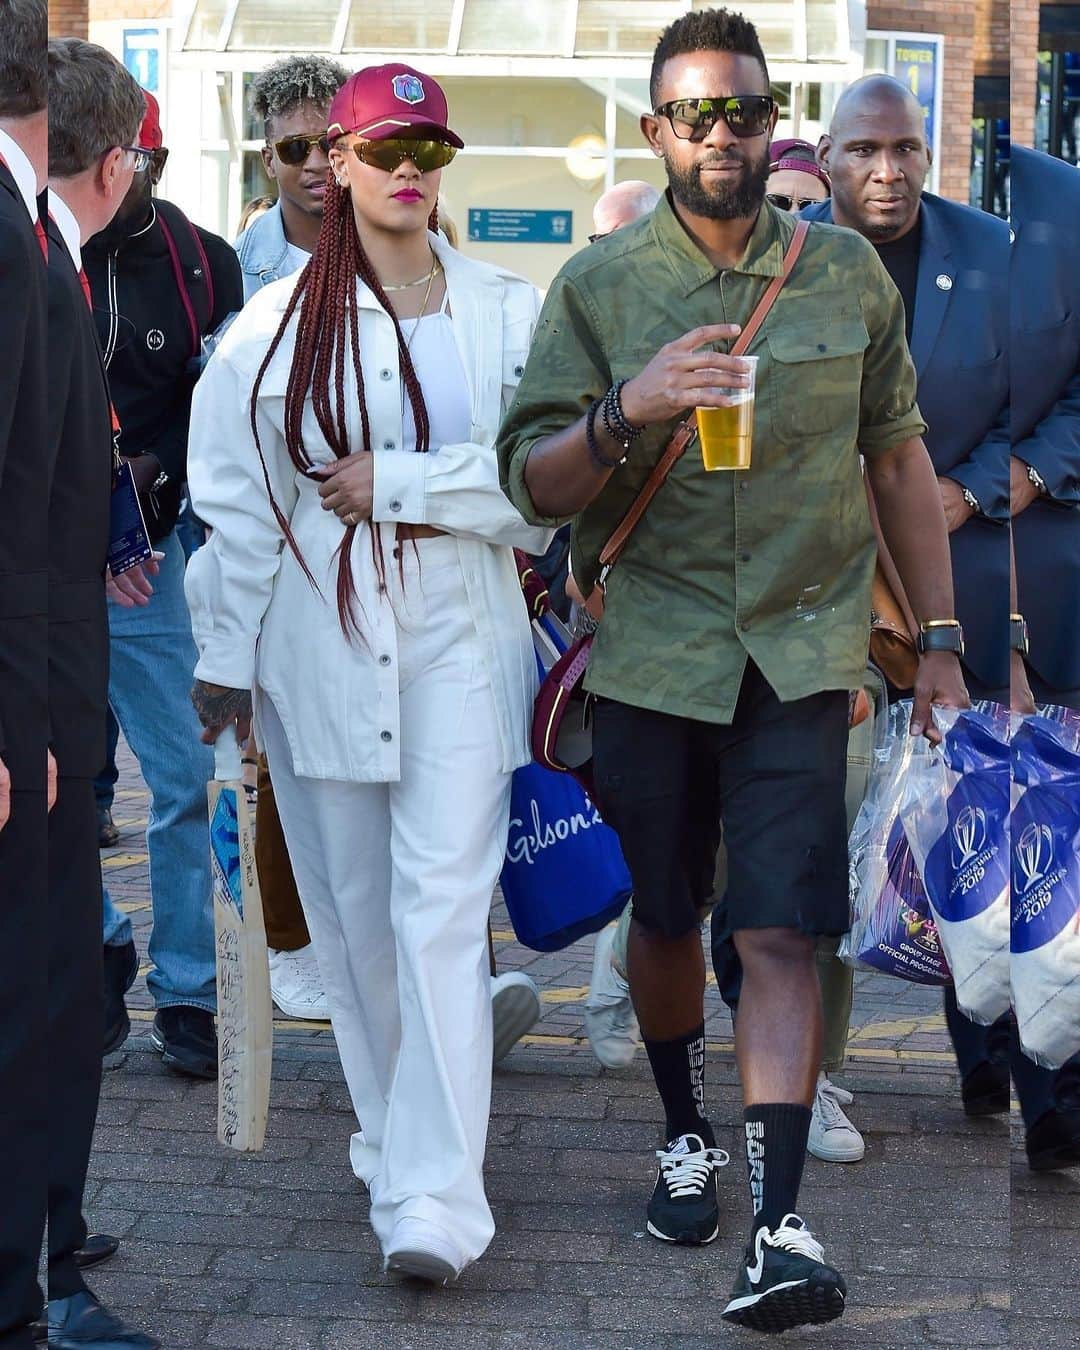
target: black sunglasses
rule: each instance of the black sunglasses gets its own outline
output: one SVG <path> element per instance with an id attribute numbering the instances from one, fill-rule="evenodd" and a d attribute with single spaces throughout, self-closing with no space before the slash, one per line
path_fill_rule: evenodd
<path id="1" fill-rule="evenodd" d="M 597 233 L 588 234 L 587 239 L 590 244 L 594 243 L 600 239 L 607 237 L 608 232 L 601 232 Z"/>
<path id="2" fill-rule="evenodd" d="M 295 135 L 284 138 L 273 143 L 273 148 L 282 162 L 293 167 L 298 167 L 304 164 L 314 148 L 318 147 L 325 156 L 329 151 L 329 141 L 325 133 L 309 135 Z"/>
<path id="3" fill-rule="evenodd" d="M 119 147 L 134 156 L 134 169 L 135 175 L 144 172 L 150 167 L 152 160 L 152 152 L 144 148 L 135 146 L 123 146 Z"/>
<path id="4" fill-rule="evenodd" d="M 696 142 L 704 140 L 718 121 L 723 120 L 734 135 L 743 139 L 766 133 L 776 102 L 771 96 L 742 94 L 723 98 L 692 98 L 675 100 L 664 104 L 654 110 L 654 116 L 668 118 L 676 137 Z"/>
<path id="5" fill-rule="evenodd" d="M 392 173 L 406 160 L 411 161 L 420 173 L 430 172 L 444 167 L 452 161 L 457 152 L 457 148 L 445 142 L 427 139 L 388 138 L 379 140 L 355 142 L 351 147 L 360 161 Z"/>
<path id="6" fill-rule="evenodd" d="M 818 202 L 819 198 L 794 198 L 783 194 L 767 193 L 766 198 L 770 203 L 782 210 L 789 212 L 796 210 L 801 210 Z"/>

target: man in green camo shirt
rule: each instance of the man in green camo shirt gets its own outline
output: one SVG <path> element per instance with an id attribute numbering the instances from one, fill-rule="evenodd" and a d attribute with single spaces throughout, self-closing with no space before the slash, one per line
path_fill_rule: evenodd
<path id="1" fill-rule="evenodd" d="M 759 358 L 751 468 L 707 474 L 693 444 L 649 507 L 612 574 L 586 683 L 594 695 L 594 776 L 599 804 L 621 840 L 635 889 L 628 959 L 631 994 L 665 1113 L 665 1140 L 647 1213 L 650 1234 L 675 1243 L 709 1243 L 719 1231 L 714 1170 L 722 1159 L 704 1105 L 703 958 L 697 916 L 710 894 L 720 823 L 728 850 L 727 916 L 745 972 L 735 1039 L 754 1224 L 725 1318 L 768 1332 L 841 1315 L 847 1289 L 795 1211 L 822 1045 L 814 939 L 843 931 L 848 923 L 844 797 L 848 690 L 860 684 L 866 660 L 874 547 L 860 471 L 862 452 L 883 528 L 928 648 L 920 661 L 911 731 L 935 739 L 931 702 L 966 706 L 941 495 L 924 445 L 900 297 L 871 247 L 856 233 L 812 224 L 803 255 L 749 351 Z M 668 170 L 669 190 L 652 215 L 581 252 L 565 266 L 549 292 L 518 394 L 499 435 L 503 487 L 528 520 L 554 524 L 573 518 L 573 574 L 586 594 L 598 578 L 598 554 L 649 476 L 678 420 L 696 406 L 721 407 L 747 366 L 724 352 L 781 266 L 795 221 L 764 203 L 769 144 L 778 114 L 754 26 L 726 10 L 687 13 L 664 32 L 655 52 L 643 133 Z M 616 436 L 595 408 L 610 388 L 608 411 Z"/>

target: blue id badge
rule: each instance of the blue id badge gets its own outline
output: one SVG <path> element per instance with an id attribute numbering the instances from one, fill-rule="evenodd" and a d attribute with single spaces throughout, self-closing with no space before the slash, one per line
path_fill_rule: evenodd
<path id="1" fill-rule="evenodd" d="M 153 552 L 149 539 L 141 506 L 134 483 L 131 464 L 123 461 L 117 470 L 111 496 L 110 523 L 110 539 L 108 553 L 108 564 L 112 575 L 116 576 L 151 558 Z"/>

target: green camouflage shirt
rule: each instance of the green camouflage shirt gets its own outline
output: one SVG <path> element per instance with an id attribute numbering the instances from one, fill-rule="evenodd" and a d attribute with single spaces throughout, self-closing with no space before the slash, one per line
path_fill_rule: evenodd
<path id="1" fill-rule="evenodd" d="M 906 343 L 903 302 L 871 245 L 854 231 L 812 222 L 800 260 L 748 351 L 759 356 L 751 469 L 743 472 L 706 472 L 695 440 L 652 502 L 608 580 L 604 618 L 594 646 L 586 682 L 596 693 L 638 706 L 719 724 L 732 721 L 747 653 L 783 701 L 860 685 L 867 655 L 874 548 L 858 457 L 882 452 L 926 430 L 915 402 L 916 377 Z M 574 422 L 615 380 L 637 375 L 662 345 L 705 323 L 745 323 L 771 278 L 779 274 L 795 218 L 765 204 L 739 265 L 722 273 L 699 251 L 665 196 L 652 214 L 581 251 L 564 266 L 547 295 L 520 386 L 498 436 L 503 489 L 531 523 L 560 524 L 538 514 L 523 480 L 531 445 Z M 598 554 L 640 490 L 674 430 L 675 422 L 648 428 L 594 501 L 573 521 L 573 574 L 587 595 L 598 576 Z"/>

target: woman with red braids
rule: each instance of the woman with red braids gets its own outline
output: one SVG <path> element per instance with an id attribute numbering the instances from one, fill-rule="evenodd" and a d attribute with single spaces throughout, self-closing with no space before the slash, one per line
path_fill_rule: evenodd
<path id="1" fill-rule="evenodd" d="M 434 80 L 401 64 L 354 74 L 332 101 L 328 134 L 330 166 L 319 245 L 304 271 L 260 290 L 234 323 L 197 385 L 191 423 L 189 482 L 194 508 L 213 533 L 188 567 L 187 592 L 200 654 L 193 697 L 209 741 L 233 722 L 242 737 L 254 714 L 273 780 L 285 837 L 327 992 L 339 1053 L 360 1128 L 351 1141 L 351 1164 L 371 1195 L 371 1221 L 390 1269 L 443 1283 L 484 1252 L 495 1230 L 482 1182 L 492 1058 L 486 919 L 505 849 L 511 772 L 529 759 L 527 728 L 535 686 L 535 660 L 511 548 L 543 553 L 550 533 L 527 526 L 500 490 L 493 442 L 522 370 L 539 306 L 536 289 L 519 277 L 457 254 L 434 228 L 441 173 L 463 142 L 448 128 L 446 98 Z"/>

